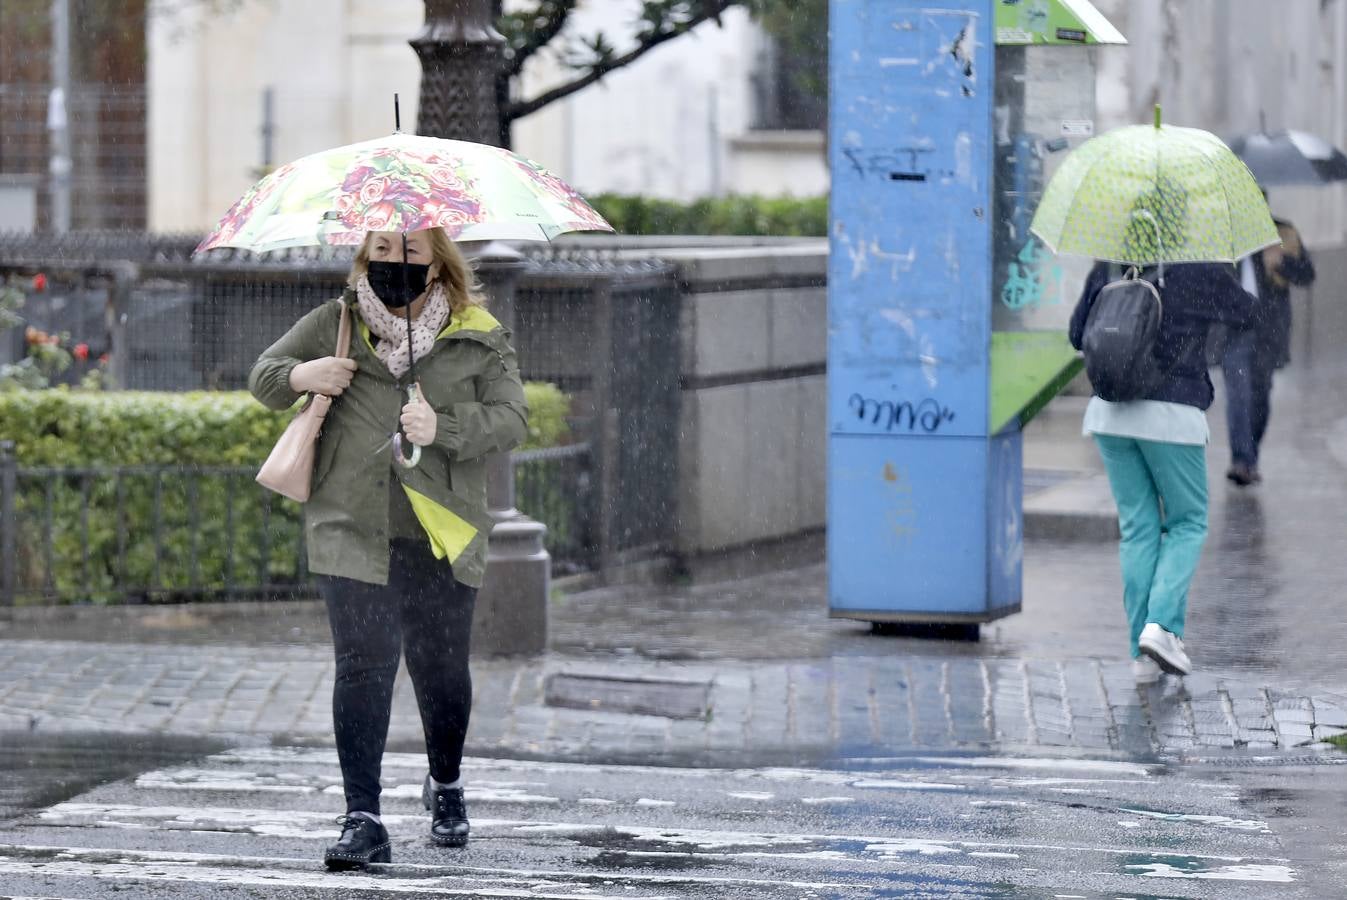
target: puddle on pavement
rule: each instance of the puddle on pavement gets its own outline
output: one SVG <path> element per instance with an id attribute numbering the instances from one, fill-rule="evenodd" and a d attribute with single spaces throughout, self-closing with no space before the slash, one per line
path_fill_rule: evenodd
<path id="1" fill-rule="evenodd" d="M 1297 881 L 1294 871 L 1290 866 L 1278 863 L 1257 863 L 1236 859 L 1227 861 L 1179 856 L 1168 857 L 1145 854 L 1123 856 L 1118 870 L 1125 875 L 1186 880 L 1205 880 L 1271 883 L 1293 883 Z"/>
<path id="2" fill-rule="evenodd" d="M 678 852 L 612 850 L 602 850 L 589 858 L 578 861 L 582 865 L 609 871 L 619 871 L 637 869 L 670 872 L 680 872 L 719 866 L 736 865 L 730 861 L 703 857 L 690 853 Z"/>
<path id="3" fill-rule="evenodd" d="M 822 838 L 818 836 L 754 833 L 613 828 L 574 829 L 563 826 L 550 832 L 563 835 L 581 846 L 597 849 L 611 859 L 618 856 L 685 861 L 685 865 L 701 865 L 711 860 L 730 860 L 750 857 L 828 860 L 868 858 L 889 859 L 912 855 L 923 856 L 961 855 L 966 851 L 955 842 L 914 838 L 874 839 L 851 837 Z M 537 828 L 518 829 L 537 832 Z"/>
<path id="4" fill-rule="evenodd" d="M 1223 829 L 1260 834 L 1270 834 L 1271 832 L 1266 822 L 1258 820 L 1245 820 L 1222 815 L 1189 814 L 1160 811 L 1134 806 L 1132 807 L 1118 807 L 1117 812 L 1128 815 L 1137 816 L 1152 820 L 1174 823 L 1185 823 L 1210 826 Z"/>
<path id="5" fill-rule="evenodd" d="M 99 733 L 46 735 L 27 732 L 0 732 L 0 824 L 29 810 L 51 806 L 104 784 L 133 776 L 161 766 L 177 764 L 224 749 L 220 742 L 194 738 Z"/>
<path id="6" fill-rule="evenodd" d="M 162 865 L 191 864 L 207 859 L 213 868 L 247 870 L 255 868 L 257 860 L 251 857 L 212 856 L 187 854 L 182 859 L 175 859 L 169 853 L 157 859 L 152 851 L 73 848 L 0 845 L 0 859 L 5 859 L 40 865 L 49 862 L 77 862 L 90 866 L 120 866 L 135 862 L 146 861 Z"/>
<path id="7" fill-rule="evenodd" d="M 1287 818 L 1303 815 L 1303 806 L 1307 799 L 1307 792 L 1296 790 L 1277 788 L 1252 788 L 1244 790 L 1244 798 L 1249 805 L 1262 811 L 1270 817 Z"/>
<path id="8" fill-rule="evenodd" d="M 1002 883 L 977 882 L 934 876 L 925 877 L 908 873 L 891 873 L 876 876 L 888 880 L 883 884 L 856 884 L 853 896 L 873 898 L 924 897 L 957 898 L 961 897 L 994 898 L 1015 898 L 1032 896 L 1013 886 Z M 617 848 L 602 850 L 579 864 L 615 873 L 630 870 L 656 871 L 666 873 L 688 873 L 715 867 L 737 866 L 736 861 L 688 851 L 639 850 Z M 831 883 L 844 883 L 856 876 L 854 871 L 822 871 L 811 872 L 812 879 Z M 621 843 L 622 835 L 609 835 L 608 839 Z M 819 896 L 805 892 L 802 896 Z"/>
<path id="9" fill-rule="evenodd" d="M 811 861 L 824 869 L 831 863 L 869 859 L 892 863 L 923 856 L 941 864 L 974 855 L 1014 866 L 1021 864 L 1020 854 L 997 852 L 985 846 L 975 850 L 961 842 L 911 838 L 881 840 L 764 834 L 731 836 L 718 833 L 615 829 L 569 829 L 565 836 L 579 845 L 598 851 L 585 864 L 608 871 L 627 869 L 655 869 L 665 871 L 688 871 L 720 864 L 731 864 L 749 858 Z M 1123 875 L 1167 879 L 1269 883 L 1291 883 L 1297 880 L 1294 870 L 1284 860 L 1192 855 L 1181 853 L 1132 852 L 1116 855 L 1116 871 Z M 944 896 L 1017 896 L 1015 888 L 992 882 L 957 882 Z M 1193 817 L 1159 814 L 1219 827 L 1245 824 L 1223 817 Z M 905 896 L 900 892 L 886 894 L 890 884 L 876 890 L 867 885 L 865 896 Z M 931 890 L 930 884 L 905 886 L 904 890 Z"/>

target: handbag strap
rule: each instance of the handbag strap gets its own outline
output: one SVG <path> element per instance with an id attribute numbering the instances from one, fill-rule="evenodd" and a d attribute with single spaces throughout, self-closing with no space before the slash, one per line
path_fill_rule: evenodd
<path id="1" fill-rule="evenodd" d="M 343 298 L 341 302 L 341 311 L 335 356 L 343 359 L 349 355 L 352 327 L 349 306 Z"/>

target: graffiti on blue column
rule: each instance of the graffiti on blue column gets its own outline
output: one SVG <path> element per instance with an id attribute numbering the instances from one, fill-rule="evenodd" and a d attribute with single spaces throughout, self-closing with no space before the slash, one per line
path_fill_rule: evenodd
<path id="1" fill-rule="evenodd" d="M 1031 238 L 1024 245 L 1014 260 L 1008 264 L 1006 279 L 1001 290 L 1001 301 L 1008 309 L 1017 310 L 1046 305 L 1053 305 L 1062 303 L 1061 286 L 1063 271 L 1059 264 L 1045 265 L 1048 255 L 1037 241 Z"/>
<path id="2" fill-rule="evenodd" d="M 845 148 L 841 151 L 859 176 L 898 182 L 926 182 L 931 176 L 954 178 L 957 173 L 953 168 L 934 170 L 930 168 L 932 159 L 937 152 L 933 146 L 899 146 L 877 149 Z"/>
<path id="3" fill-rule="evenodd" d="M 955 413 L 932 398 L 926 398 L 915 403 L 907 400 L 894 401 L 871 398 L 855 392 L 849 399 L 848 404 L 860 421 L 879 427 L 888 432 L 899 431 L 935 433 L 944 425 L 954 420 Z"/>

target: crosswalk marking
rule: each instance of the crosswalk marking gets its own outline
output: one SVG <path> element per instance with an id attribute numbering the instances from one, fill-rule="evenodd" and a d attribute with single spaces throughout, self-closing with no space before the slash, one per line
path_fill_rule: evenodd
<path id="1" fill-rule="evenodd" d="M 72 861 L 106 860 L 114 857 L 118 862 L 137 861 L 147 864 L 226 865 L 254 864 L 260 867 L 290 866 L 313 869 L 312 858 L 208 854 L 203 853 L 93 848 L 69 848 L 35 845 L 0 845 L 0 859 L 9 851 L 57 856 Z M 554 870 L 534 870 L 462 865 L 433 865 L 412 863 L 372 864 L 371 871 L 412 871 L 444 876 L 490 877 L 524 879 L 537 884 L 539 879 L 557 879 L 574 878 L 577 873 Z M 778 880 L 725 877 L 709 877 L 687 878 L 675 875 L 650 875 L 635 873 L 625 873 L 617 877 L 624 883 L 662 885 L 688 883 L 733 886 L 776 886 L 812 890 L 845 888 L 851 886 L 844 882 Z"/>
<path id="2" fill-rule="evenodd" d="M 898 790 L 960 790 L 970 785 L 999 784 L 1013 787 L 1066 785 L 1077 786 L 1146 784 L 1152 781 L 1146 766 L 1102 761 L 1109 765 L 1083 769 L 1096 777 L 1048 777 L 1018 773 L 1037 769 L 1032 760 L 1008 760 L 1010 773 L 990 773 L 989 760 L 956 758 L 952 765 L 959 771 L 892 779 L 877 778 L 872 770 L 842 772 L 816 769 L 771 767 L 754 769 L 692 768 L 599 764 L 465 757 L 463 764 L 470 790 L 484 785 L 505 788 L 543 787 L 572 776 L 648 776 L 700 781 L 725 779 L 791 784 Z M 162 770 L 141 775 L 138 783 L 147 787 L 170 787 L 174 784 L 210 790 L 246 790 L 252 785 L 275 784 L 301 794 L 341 787 L 337 755 L 331 750 L 260 748 L 226 751 L 210 758 L 215 767 L 209 770 L 190 767 Z M 418 774 L 414 784 L 419 786 L 427 768 L 424 755 L 387 752 L 383 762 L 383 772 L 410 770 Z M 323 767 L 327 774 L 301 776 L 285 772 L 267 774 L 234 769 L 238 765 L 307 766 Z M 489 778 L 503 772 L 516 772 L 543 780 L 499 782 Z M 1071 769 L 1089 761 L 1067 761 L 1062 769 Z M 924 765 L 934 761 L 923 757 Z"/>
<path id="3" fill-rule="evenodd" d="M 867 777 L 867 773 L 887 767 L 904 769 L 910 776 L 913 765 L 940 771 L 941 780 L 948 780 L 953 770 L 1016 772 L 1048 771 L 1057 775 L 1056 781 L 1093 781 L 1123 783 L 1143 783 L 1164 770 L 1163 766 L 1110 760 L 1059 759 L 1024 757 L 880 757 L 849 760 L 858 770 L 845 772 L 832 770 L 773 766 L 749 768 L 700 768 L 630 764 L 588 763 L 466 756 L 463 761 L 464 768 L 475 773 L 502 770 L 532 772 L 544 775 L 566 775 L 570 774 L 639 775 L 653 773 L 701 780 L 733 777 L 826 784 L 848 784 Z M 259 747 L 227 750 L 210 758 L 217 764 L 311 765 L 337 767 L 338 759 L 335 749 Z M 384 755 L 383 768 L 426 770 L 426 760 L 423 754 L 389 752 Z M 1070 772 L 1082 773 L 1074 777 L 1061 775 Z"/>
<path id="4" fill-rule="evenodd" d="M 892 835 L 715 830 L 621 824 L 473 818 L 473 836 L 477 839 L 515 835 L 545 835 L 557 837 L 577 837 L 603 831 L 642 843 L 679 847 L 686 853 L 716 852 L 720 859 L 768 854 L 799 856 L 792 848 L 817 845 L 828 846 L 829 858 L 861 860 L 874 856 L 960 854 L 972 849 L 1012 852 L 1043 851 L 1144 856 L 1133 849 L 1064 845 L 943 840 Z M 332 814 L 291 810 L 218 807 L 147 806 L 64 802 L 43 811 L 38 818 L 48 823 L 92 825 L 113 828 L 128 826 L 127 820 L 156 820 L 164 829 L 224 829 L 267 836 L 322 840 L 332 840 Z M 1168 852 L 1161 853 L 1165 859 L 1236 864 L 1251 861 L 1239 856 Z M 425 825 L 424 815 L 383 814 L 385 827 L 414 831 Z M 324 830 L 309 830 L 303 824 L 325 825 Z M 730 848 L 746 848 L 730 854 Z"/>
<path id="5" fill-rule="evenodd" d="M 189 767 L 153 771 L 137 777 L 135 783 L 137 787 L 168 791 L 192 792 L 199 791 L 228 793 L 251 792 L 279 794 L 324 794 L 342 796 L 343 790 L 339 776 L 299 776 L 293 773 L 222 772 L 215 770 Z M 542 786 L 542 782 L 529 783 L 474 780 L 467 788 L 467 800 L 477 803 L 557 805 L 561 798 L 531 792 L 528 788 L 534 785 Z M 385 785 L 381 793 L 384 798 L 420 799 L 422 791 L 422 781 Z"/>
<path id="6" fill-rule="evenodd" d="M 65 877 L 120 881 L 185 883 L 195 885 L 220 885 L 312 888 L 363 895 L 368 892 L 426 894 L 494 898 L 538 898 L 542 900 L 593 900 L 605 897 L 637 898 L 641 900 L 680 900 L 675 894 L 637 894 L 630 891 L 598 893 L 589 887 L 577 892 L 535 880 L 525 887 L 506 887 L 482 883 L 465 888 L 462 876 L 402 878 L 381 873 L 331 873 L 320 871 L 280 870 L 270 867 L 247 870 L 189 864 L 157 863 L 150 865 L 99 862 L 95 863 L 54 861 L 32 863 L 0 859 L 0 874 L 40 874 L 46 877 Z"/>
<path id="7" fill-rule="evenodd" d="M 1279 856 L 1268 824 L 1238 814 L 1228 785 L 1185 777 L 1178 798 L 1163 795 L 1161 770 L 1130 764 L 1075 765 L 1049 771 L 1032 759 L 995 767 L 990 758 L 965 758 L 943 767 L 931 759 L 907 768 L 891 763 L 860 771 L 796 768 L 694 769 L 477 758 L 464 760 L 474 835 L 469 850 L 446 854 L 430 846 L 419 800 L 426 759 L 418 754 L 386 754 L 383 821 L 392 835 L 394 862 L 359 873 L 328 873 L 320 864 L 321 846 L 335 839 L 342 792 L 336 754 L 325 749 L 251 748 L 222 752 L 192 764 L 161 768 L 32 813 L 19 828 L 29 841 L 0 844 L 0 882 L 25 897 L 39 898 L 56 887 L 67 887 L 70 899 L 103 895 L 98 885 L 138 886 L 147 892 L 195 883 L 229 898 L 261 889 L 310 891 L 332 897 L 445 895 L 496 898 L 684 900 L 727 894 L 791 898 L 906 894 L 984 896 L 987 887 L 1014 884 L 1037 896 L 1047 884 L 1068 889 L 1084 877 L 1141 891 L 1143 880 L 1197 880 L 1271 888 L 1299 881 L 1293 863 Z M 1086 839 L 1071 827 L 1077 819 L 1092 823 Z M 1165 808 L 1152 809 L 1139 800 L 1147 792 Z M 1027 819 L 1048 828 L 1020 828 Z"/>

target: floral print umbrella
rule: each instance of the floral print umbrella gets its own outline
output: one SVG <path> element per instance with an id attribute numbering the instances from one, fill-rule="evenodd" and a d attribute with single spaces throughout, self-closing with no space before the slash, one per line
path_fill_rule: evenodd
<path id="1" fill-rule="evenodd" d="M 613 231 L 612 227 L 567 184 L 536 163 L 509 151 L 481 144 L 395 133 L 391 136 L 316 153 L 280 167 L 246 191 L 196 249 L 196 253 L 227 246 L 261 252 L 299 246 L 359 244 L 369 230 L 412 232 L 440 225 L 455 240 L 548 240 L 570 231 Z"/>
<path id="2" fill-rule="evenodd" d="M 1205 131 L 1160 124 L 1158 108 L 1155 125 L 1122 127 L 1085 142 L 1064 160 L 1045 190 L 1030 227 L 1053 251 L 1136 265 L 1185 262 L 1232 262 L 1280 240 L 1263 196 L 1248 169 L 1220 139 Z"/>

